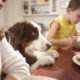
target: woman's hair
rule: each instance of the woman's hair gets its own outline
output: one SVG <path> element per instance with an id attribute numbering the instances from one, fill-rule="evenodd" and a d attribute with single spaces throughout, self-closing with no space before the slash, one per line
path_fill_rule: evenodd
<path id="1" fill-rule="evenodd" d="M 4 36 L 4 31 L 1 27 L 0 30 L 0 39 L 1 41 Z"/>
<path id="2" fill-rule="evenodd" d="M 69 8 L 73 9 L 71 10 L 74 11 L 80 8 L 80 0 L 70 0 L 69 4 L 67 8 L 67 9 Z"/>

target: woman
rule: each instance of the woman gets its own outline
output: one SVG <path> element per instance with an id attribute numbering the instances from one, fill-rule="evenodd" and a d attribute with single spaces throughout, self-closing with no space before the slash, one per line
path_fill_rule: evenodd
<path id="1" fill-rule="evenodd" d="M 0 27 L 0 77 L 2 73 L 3 72 L 7 74 L 7 75 L 4 80 L 21 80 L 25 77 L 30 75 L 29 69 L 29 65 L 27 64 L 25 60 L 19 52 L 20 51 L 15 51 L 11 45 L 9 44 L 4 36 L 4 32 Z M 0 2 L 0 8 L 1 10 L 3 6 L 3 2 L 7 1 L 5 0 L 0 0 L 1 4 Z"/>

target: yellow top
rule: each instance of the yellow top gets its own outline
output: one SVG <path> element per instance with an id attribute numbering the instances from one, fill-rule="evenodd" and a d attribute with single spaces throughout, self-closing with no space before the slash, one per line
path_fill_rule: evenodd
<path id="1" fill-rule="evenodd" d="M 69 24 L 66 20 L 64 16 L 65 15 L 62 15 L 60 16 L 50 23 L 50 27 L 51 29 L 51 25 L 56 21 L 60 24 L 60 29 L 56 34 L 54 39 L 58 39 L 58 40 L 67 38 L 74 35 L 76 29 L 75 28 L 75 24 Z M 61 47 L 55 46 L 56 47 L 53 46 L 49 49 L 53 50 L 57 50 L 59 48 Z M 49 31 L 50 31 L 50 30 L 49 29 Z"/>

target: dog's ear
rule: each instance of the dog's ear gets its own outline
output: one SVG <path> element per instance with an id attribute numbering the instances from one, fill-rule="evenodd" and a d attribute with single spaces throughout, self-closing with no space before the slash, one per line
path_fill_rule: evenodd
<path id="1" fill-rule="evenodd" d="M 10 35 L 19 39 L 23 34 L 25 30 L 27 27 L 27 26 L 26 22 L 20 22 L 22 23 L 17 23 L 13 25 L 13 26 L 8 29 L 8 31 Z"/>
<path id="2" fill-rule="evenodd" d="M 17 34 L 18 34 L 19 30 L 19 27 L 20 23 L 17 23 L 15 24 L 8 29 L 9 35 L 14 36 Z"/>
<path id="3" fill-rule="evenodd" d="M 27 28 L 27 26 L 26 22 L 20 22 L 18 23 L 17 23 L 12 26 L 8 29 L 9 36 L 11 41 L 13 45 L 11 46 L 16 47 L 21 44 L 23 38 L 22 38 L 26 28 Z"/>

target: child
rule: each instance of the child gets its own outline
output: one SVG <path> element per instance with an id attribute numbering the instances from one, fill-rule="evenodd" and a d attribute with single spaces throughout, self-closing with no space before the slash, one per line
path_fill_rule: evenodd
<path id="1" fill-rule="evenodd" d="M 63 14 L 50 23 L 50 29 L 47 37 L 48 41 L 49 41 L 53 44 L 51 45 L 55 45 L 51 47 L 51 50 L 56 50 L 60 48 L 63 48 L 68 49 L 74 46 L 75 46 L 77 39 L 77 33 L 75 27 L 75 23 L 76 25 L 79 21 L 80 23 L 80 0 L 71 0 L 68 6 L 66 14 Z"/>
<path id="2" fill-rule="evenodd" d="M 25 77 L 30 75 L 29 69 L 29 65 L 27 64 L 25 60 L 19 52 L 20 51 L 15 51 L 11 45 L 9 44 L 4 36 L 4 32 L 0 27 L 0 77 L 2 74 L 2 72 L 6 73 L 7 75 L 5 79 L 3 80 L 21 80 Z M 2 9 L 3 5 L 4 4 L 0 3 L 0 9 Z M 0 0 L 2 2 L 7 0 L 2 0 L 4 1 Z M 1 80 L 1 76 L 0 79 Z"/>

